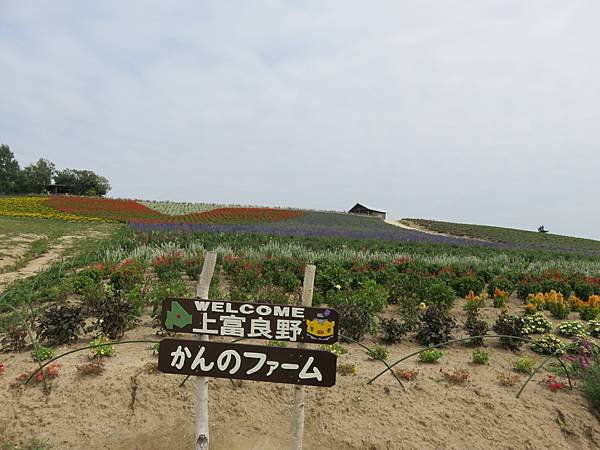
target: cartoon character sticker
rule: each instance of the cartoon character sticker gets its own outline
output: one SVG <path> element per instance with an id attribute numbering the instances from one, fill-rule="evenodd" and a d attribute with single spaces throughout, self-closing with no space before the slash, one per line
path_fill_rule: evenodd
<path id="1" fill-rule="evenodd" d="M 335 321 L 329 320 L 328 318 L 330 315 L 330 310 L 328 309 L 322 313 L 318 313 L 316 318 L 312 319 L 313 320 L 306 319 L 307 329 L 307 333 L 312 339 L 317 340 L 327 341 L 330 337 L 334 335 Z"/>

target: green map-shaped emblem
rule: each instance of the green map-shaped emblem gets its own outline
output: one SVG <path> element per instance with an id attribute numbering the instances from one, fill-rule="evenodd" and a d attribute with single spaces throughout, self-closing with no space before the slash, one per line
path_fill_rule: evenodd
<path id="1" fill-rule="evenodd" d="M 176 301 L 171 302 L 171 309 L 167 313 L 165 324 L 165 328 L 170 329 L 174 327 L 182 328 L 188 325 L 192 324 L 192 315 L 185 311 L 183 307 Z"/>

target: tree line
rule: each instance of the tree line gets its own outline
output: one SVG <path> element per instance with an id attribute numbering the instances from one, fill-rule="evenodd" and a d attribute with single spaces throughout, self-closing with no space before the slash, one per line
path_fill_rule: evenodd
<path id="1" fill-rule="evenodd" d="M 9 146 L 2 144 L 0 148 L 0 195 L 21 194 L 38 194 L 47 192 L 47 186 L 52 184 L 69 186 L 69 193 L 74 195 L 95 196 L 104 196 L 111 188 L 109 182 L 105 177 L 98 175 L 92 171 L 73 169 L 56 170 L 54 163 L 46 159 L 41 158 L 36 162 L 21 169 L 19 164 Z"/>

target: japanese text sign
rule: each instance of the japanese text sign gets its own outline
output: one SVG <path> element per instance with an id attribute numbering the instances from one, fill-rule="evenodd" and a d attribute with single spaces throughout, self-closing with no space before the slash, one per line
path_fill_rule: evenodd
<path id="1" fill-rule="evenodd" d="M 333 309 L 271 304 L 234 302 L 230 301 L 190 299 L 166 299 L 163 303 L 161 318 L 161 325 L 169 331 L 257 339 L 264 339 L 324 344 L 331 344 L 338 340 L 339 321 L 337 312 Z"/>
<path id="2" fill-rule="evenodd" d="M 161 372 L 209 377 L 226 378 L 328 387 L 335 385 L 336 375 L 336 356 L 327 351 L 302 349 L 200 341 L 196 340 L 165 339 L 160 342 L 158 367 Z"/>

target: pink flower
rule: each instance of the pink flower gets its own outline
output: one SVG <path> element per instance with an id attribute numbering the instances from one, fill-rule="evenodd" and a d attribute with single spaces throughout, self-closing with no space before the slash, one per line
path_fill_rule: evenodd
<path id="1" fill-rule="evenodd" d="M 0 364 L 0 375 L 4 373 L 6 367 L 5 364 L 1 363 Z"/>

